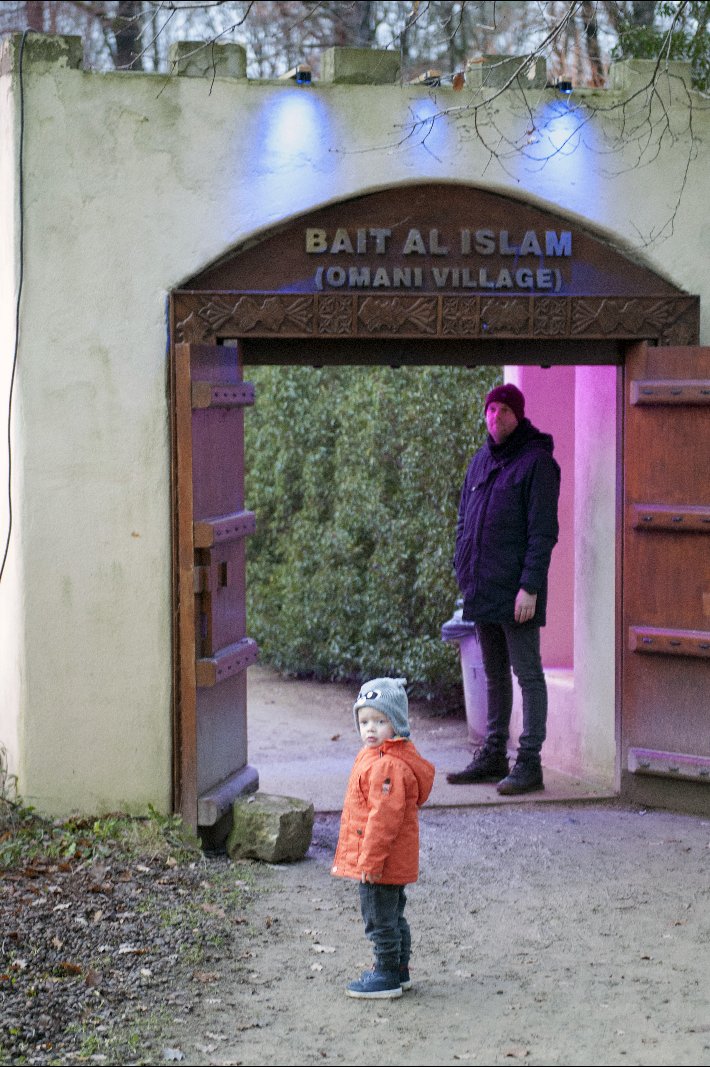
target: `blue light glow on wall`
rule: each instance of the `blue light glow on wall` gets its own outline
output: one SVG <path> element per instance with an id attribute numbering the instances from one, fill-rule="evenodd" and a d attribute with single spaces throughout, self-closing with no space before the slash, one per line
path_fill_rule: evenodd
<path id="1" fill-rule="evenodd" d="M 439 162 L 445 161 L 453 146 L 452 129 L 448 116 L 442 113 L 442 107 L 434 95 L 411 100 L 409 107 L 409 121 L 402 124 L 401 144 L 397 147 L 409 149 L 417 148 L 430 155 Z"/>
<path id="2" fill-rule="evenodd" d="M 563 95 L 546 103 L 535 112 L 533 125 L 526 145 L 514 165 L 516 173 L 522 178 L 522 172 L 540 174 L 540 180 L 532 183 L 527 179 L 526 184 L 532 185 L 545 196 L 545 185 L 552 183 L 564 193 L 557 200 L 580 208 L 579 193 L 587 194 L 598 187 L 600 148 L 597 135 L 592 123 L 587 121 L 590 114 L 569 95 Z"/>
<path id="3" fill-rule="evenodd" d="M 323 99 L 307 86 L 297 87 L 293 86 L 275 95 L 259 113 L 260 147 L 272 164 L 279 158 L 281 165 L 292 165 L 299 157 L 313 159 L 313 155 L 329 149 L 329 118 Z"/>
<path id="4" fill-rule="evenodd" d="M 251 116 L 252 127 L 235 130 L 234 152 L 241 153 L 245 144 L 250 146 L 250 158 L 239 162 L 258 191 L 256 225 L 271 222 L 275 217 L 291 215 L 332 197 L 337 156 L 334 150 L 338 138 L 333 129 L 331 111 L 327 101 L 312 86 L 289 83 L 263 95 Z M 235 196 L 239 195 L 239 181 L 235 185 Z"/>

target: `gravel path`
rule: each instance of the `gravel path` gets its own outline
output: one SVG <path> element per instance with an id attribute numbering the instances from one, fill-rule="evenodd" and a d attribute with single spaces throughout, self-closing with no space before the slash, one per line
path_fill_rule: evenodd
<path id="1" fill-rule="evenodd" d="M 265 1064 L 505 1064 L 518 1060 L 530 1064 L 710 1064 L 710 820 L 664 813 L 631 811 L 612 804 L 425 811 L 422 817 L 422 879 L 410 892 L 409 910 L 417 952 L 412 971 L 415 988 L 399 1000 L 367 1003 L 346 998 L 343 985 L 371 962 L 362 933 L 354 885 L 328 876 L 337 830 L 336 816 L 318 816 L 313 847 L 305 863 L 261 870 L 260 891 L 249 910 L 249 926 L 242 928 L 219 962 L 220 977 L 173 1040 L 192 1064 Z"/>
<path id="2" fill-rule="evenodd" d="M 337 815 L 319 815 L 309 856 L 299 864 L 270 867 L 193 854 L 127 855 L 110 850 L 101 858 L 39 859 L 5 873 L 0 884 L 0 1064 L 126 1064 L 363 1065 L 491 1064 L 710 1065 L 710 819 L 596 804 L 425 810 L 422 814 L 422 878 L 409 892 L 409 914 L 415 938 L 414 988 L 399 1000 L 367 1003 L 346 998 L 344 984 L 371 963 L 357 908 L 356 886 L 328 874 L 337 834 Z"/>

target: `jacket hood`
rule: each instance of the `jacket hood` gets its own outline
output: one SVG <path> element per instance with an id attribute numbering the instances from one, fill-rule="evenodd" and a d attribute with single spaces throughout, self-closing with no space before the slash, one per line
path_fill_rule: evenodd
<path id="1" fill-rule="evenodd" d="M 537 429 L 528 418 L 524 418 L 509 437 L 500 444 L 496 444 L 488 434 L 487 445 L 491 455 L 496 461 L 505 461 L 521 452 L 538 450 L 545 451 L 552 455 L 554 451 L 554 443 L 552 435 Z"/>
<path id="2" fill-rule="evenodd" d="M 400 759 L 408 765 L 416 777 L 419 787 L 419 798 L 418 802 L 420 806 L 426 801 L 431 791 L 435 775 L 435 768 L 433 764 L 420 755 L 414 744 L 410 741 L 405 739 L 392 739 L 382 743 L 376 751 L 389 756 L 393 756 Z"/>

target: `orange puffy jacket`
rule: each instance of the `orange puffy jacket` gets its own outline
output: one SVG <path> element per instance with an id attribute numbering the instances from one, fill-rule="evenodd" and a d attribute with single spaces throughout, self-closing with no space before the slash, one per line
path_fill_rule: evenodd
<path id="1" fill-rule="evenodd" d="M 363 748 L 356 758 L 347 787 L 341 821 L 339 838 L 332 870 L 333 875 L 361 880 L 362 872 L 370 874 L 377 883 L 403 885 L 416 881 L 418 876 L 419 846 L 418 809 L 430 795 L 435 773 L 435 767 L 422 757 L 410 741 L 396 738 L 384 742 L 377 748 Z"/>

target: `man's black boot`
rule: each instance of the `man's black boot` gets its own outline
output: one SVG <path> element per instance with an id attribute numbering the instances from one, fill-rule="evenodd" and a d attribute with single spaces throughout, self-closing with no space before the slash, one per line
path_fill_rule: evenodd
<path id="1" fill-rule="evenodd" d="M 486 782 L 498 782 L 508 774 L 509 766 L 508 759 L 505 751 L 492 750 L 484 746 L 476 752 L 472 761 L 460 772 L 447 772 L 447 781 L 451 784 L 472 784 Z"/>
<path id="2" fill-rule="evenodd" d="M 497 792 L 502 795 L 516 795 L 544 789 L 542 768 L 539 755 L 532 753 L 523 755 L 519 754 L 509 775 L 497 784 Z"/>

